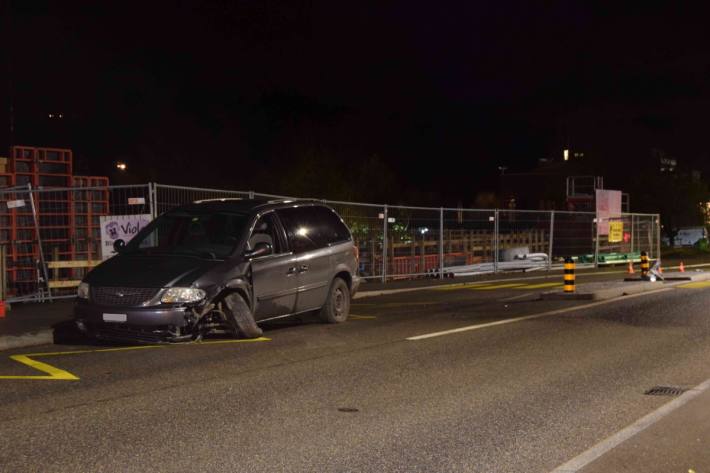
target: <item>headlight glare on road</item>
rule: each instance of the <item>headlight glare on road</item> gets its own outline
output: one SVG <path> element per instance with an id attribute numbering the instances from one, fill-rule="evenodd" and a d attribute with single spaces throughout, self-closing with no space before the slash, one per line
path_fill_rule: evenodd
<path id="1" fill-rule="evenodd" d="M 85 282 L 81 282 L 78 287 L 77 290 L 77 297 L 81 299 L 88 299 L 89 297 L 89 284 Z"/>
<path id="2" fill-rule="evenodd" d="M 206 294 L 204 290 L 195 288 L 188 288 L 174 287 L 166 290 L 161 297 L 161 303 L 192 303 L 197 302 L 205 298 Z"/>

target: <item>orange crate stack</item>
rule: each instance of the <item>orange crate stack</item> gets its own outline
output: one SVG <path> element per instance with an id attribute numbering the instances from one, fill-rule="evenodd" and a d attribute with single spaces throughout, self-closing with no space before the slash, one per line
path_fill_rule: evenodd
<path id="1" fill-rule="evenodd" d="M 45 261 L 99 259 L 100 235 L 99 216 L 108 214 L 108 177 L 73 176 L 73 152 L 68 149 L 14 146 L 5 165 L 0 157 L 0 187 L 11 186 L 41 188 L 42 192 L 34 193 L 37 216 Z M 18 193 L 16 198 L 11 193 L 3 200 L 25 199 L 25 206 L 9 209 L 4 201 L 0 207 L 0 243 L 7 244 L 8 291 L 10 295 L 21 295 L 34 292 L 40 287 L 40 278 L 44 277 L 39 265 L 39 250 L 36 243 L 37 237 L 29 196 L 25 193 Z M 83 269 L 67 268 L 49 276 L 64 279 L 74 279 L 81 277 Z M 98 186 L 104 189 L 74 190 L 76 188 Z"/>

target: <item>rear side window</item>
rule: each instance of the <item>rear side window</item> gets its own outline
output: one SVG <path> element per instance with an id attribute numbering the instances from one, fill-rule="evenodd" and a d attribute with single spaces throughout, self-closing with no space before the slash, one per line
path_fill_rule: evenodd
<path id="1" fill-rule="evenodd" d="M 349 230 L 335 212 L 325 207 L 316 206 L 318 207 L 314 207 L 314 212 L 321 221 L 323 226 L 322 227 L 323 232 L 328 244 L 340 243 L 341 242 L 348 241 L 351 237 Z"/>
<path id="2" fill-rule="evenodd" d="M 324 247 L 334 243 L 350 240 L 350 234 L 347 228 L 341 221 L 334 212 L 327 208 L 319 206 L 305 206 L 301 207 L 282 209 L 278 210 L 279 216 L 286 230 L 291 249 L 296 253 L 308 251 Z"/>

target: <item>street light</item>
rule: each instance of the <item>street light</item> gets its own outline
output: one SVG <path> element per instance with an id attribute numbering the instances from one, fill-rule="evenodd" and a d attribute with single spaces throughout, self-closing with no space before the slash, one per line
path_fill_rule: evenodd
<path id="1" fill-rule="evenodd" d="M 116 163 L 116 168 L 121 171 L 126 171 L 127 167 L 126 163 L 120 161 Z"/>

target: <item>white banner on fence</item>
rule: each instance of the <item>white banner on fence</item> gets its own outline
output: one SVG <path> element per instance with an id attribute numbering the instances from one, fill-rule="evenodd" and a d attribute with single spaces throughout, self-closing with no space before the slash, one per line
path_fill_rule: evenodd
<path id="1" fill-rule="evenodd" d="M 598 225 L 598 235 L 609 235 L 609 222 L 611 218 L 621 218 L 621 204 L 622 192 L 615 190 L 602 190 L 596 189 L 596 214 Z"/>
<path id="2" fill-rule="evenodd" d="M 151 214 L 140 214 L 138 215 L 100 216 L 101 236 L 101 255 L 103 260 L 107 259 L 115 254 L 113 246 L 116 240 L 121 239 L 128 243 L 139 230 L 146 226 L 151 220 Z"/>

